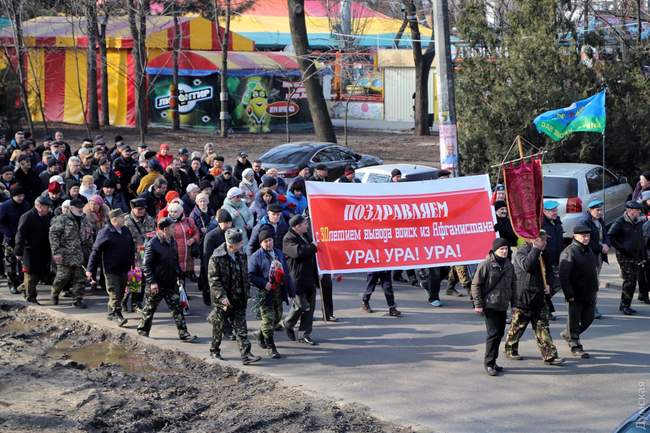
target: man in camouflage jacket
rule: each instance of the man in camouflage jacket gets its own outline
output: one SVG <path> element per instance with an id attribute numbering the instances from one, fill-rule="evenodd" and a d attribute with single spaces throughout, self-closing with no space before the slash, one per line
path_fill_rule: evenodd
<path id="1" fill-rule="evenodd" d="M 226 242 L 220 245 L 209 259 L 208 270 L 208 278 L 212 301 L 213 309 L 208 318 L 213 327 L 212 345 L 210 351 L 213 358 L 221 360 L 220 346 L 222 338 L 224 321 L 229 319 L 238 342 L 242 361 L 244 365 L 259 361 L 260 357 L 251 354 L 251 344 L 248 338 L 246 315 L 246 311 L 250 288 L 248 277 L 248 268 L 246 255 L 242 253 L 243 235 L 240 229 L 231 229 L 226 230 L 225 236 Z"/>
<path id="2" fill-rule="evenodd" d="M 69 285 L 75 300 L 73 305 L 79 308 L 87 308 L 83 300 L 83 292 L 86 280 L 83 266 L 92 247 L 93 239 L 86 234 L 92 232 L 88 226 L 82 211 L 84 204 L 80 199 L 72 199 L 69 209 L 53 219 L 50 227 L 49 238 L 53 261 L 57 265 L 56 274 L 52 286 L 52 301 L 54 305 L 58 305 L 60 292 Z"/>
<path id="3" fill-rule="evenodd" d="M 142 268 L 143 262 L 145 242 L 155 233 L 156 226 L 154 219 L 146 213 L 146 203 L 144 199 L 140 198 L 136 198 L 130 201 L 131 211 L 129 215 L 125 217 L 125 226 L 131 234 L 135 245 L 135 265 Z M 145 285 L 145 279 L 142 277 L 140 291 L 136 293 L 131 293 L 124 297 L 122 305 L 123 310 L 128 311 L 135 309 L 142 310 Z M 131 301 L 131 309 L 127 308 L 130 294 Z"/>

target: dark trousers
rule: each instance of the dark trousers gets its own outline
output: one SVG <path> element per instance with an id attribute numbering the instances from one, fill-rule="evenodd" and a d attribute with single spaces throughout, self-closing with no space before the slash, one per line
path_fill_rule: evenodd
<path id="1" fill-rule="evenodd" d="M 35 301 L 37 298 L 37 284 L 41 281 L 45 281 L 45 276 L 38 274 L 34 274 L 24 273 L 24 280 L 23 284 L 25 291 L 25 298 L 29 301 Z"/>
<path id="2" fill-rule="evenodd" d="M 415 270 L 409 269 L 405 271 L 406 273 L 407 279 L 409 282 L 417 279 Z M 392 276 L 393 274 L 393 280 L 400 280 L 402 277 L 402 270 L 394 270 Z"/>
<path id="3" fill-rule="evenodd" d="M 310 336 L 313 328 L 313 318 L 315 305 L 316 291 L 314 287 L 306 289 L 302 288 L 301 293 L 296 295 L 292 303 L 291 309 L 284 320 L 285 326 L 291 329 L 295 326 L 299 319 L 300 321 L 299 331 L 303 332 L 303 336 Z"/>
<path id="4" fill-rule="evenodd" d="M 624 258 L 617 255 L 617 259 L 619 263 L 621 274 L 623 280 L 620 307 L 630 307 L 633 299 L 640 272 L 639 259 L 634 259 Z"/>
<path id="5" fill-rule="evenodd" d="M 582 349 L 582 346 L 580 342 L 580 335 L 589 328 L 595 317 L 595 298 L 593 303 L 575 302 L 569 302 L 568 306 L 567 333 L 570 337 L 569 345 L 572 350 Z"/>
<path id="6" fill-rule="evenodd" d="M 6 244 L 4 246 L 4 266 L 10 287 L 18 288 L 21 284 L 23 279 L 22 271 L 22 267 L 20 263 L 17 259 L 14 253 L 14 246 Z"/>
<path id="7" fill-rule="evenodd" d="M 545 294 L 545 301 L 547 305 L 549 312 L 551 313 L 555 312 L 555 308 L 552 300 L 553 296 L 561 290 L 561 285 L 559 277 L 559 265 L 551 265 L 547 270 L 546 274 L 547 282 L 550 288 L 550 294 Z"/>
<path id="8" fill-rule="evenodd" d="M 375 289 L 377 283 L 380 283 L 384 293 L 388 307 L 395 307 L 395 301 L 392 283 L 392 278 L 391 271 L 382 271 L 378 272 L 372 272 L 367 274 L 367 286 L 363 298 L 363 303 L 369 303 L 371 296 Z"/>
<path id="9" fill-rule="evenodd" d="M 330 274 L 323 274 L 320 279 L 321 297 L 321 301 L 323 305 L 325 315 L 325 319 L 326 319 L 334 315 L 333 308 L 333 291 L 332 278 Z"/>
<path id="10" fill-rule="evenodd" d="M 645 264 L 641 269 L 639 273 L 639 293 L 638 297 L 640 301 L 641 300 L 648 299 L 650 286 L 650 264 Z"/>
<path id="11" fill-rule="evenodd" d="M 424 289 L 427 294 L 429 303 L 440 299 L 439 295 L 441 284 L 441 275 L 444 268 L 436 267 L 437 268 L 420 269 L 417 273 L 418 278 L 420 286 Z"/>
<path id="12" fill-rule="evenodd" d="M 487 333 L 485 354 L 484 361 L 484 366 L 494 366 L 497 360 L 500 344 L 505 333 L 506 321 L 506 311 L 499 311 L 491 309 L 484 309 L 484 314 Z"/>

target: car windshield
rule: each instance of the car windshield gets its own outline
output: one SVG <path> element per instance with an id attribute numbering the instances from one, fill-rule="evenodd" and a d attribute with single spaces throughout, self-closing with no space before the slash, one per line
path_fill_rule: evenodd
<path id="1" fill-rule="evenodd" d="M 578 188 L 577 179 L 564 177 L 555 177 L 543 176 L 543 185 L 544 197 L 549 198 L 563 198 L 576 197 L 578 194 Z"/>
<path id="2" fill-rule="evenodd" d="M 273 163 L 292 164 L 296 164 L 304 160 L 307 150 L 305 149 L 301 149 L 298 147 L 289 147 L 285 148 L 277 148 L 271 149 L 261 156 L 260 159 L 265 163 Z"/>

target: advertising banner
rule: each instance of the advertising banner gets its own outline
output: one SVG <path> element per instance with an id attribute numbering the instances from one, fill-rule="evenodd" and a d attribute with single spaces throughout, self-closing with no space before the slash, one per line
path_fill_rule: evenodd
<path id="1" fill-rule="evenodd" d="M 309 125 L 311 121 L 304 88 L 295 78 L 267 75 L 252 75 L 248 76 L 230 76 L 227 80 L 229 107 L 232 128 L 252 133 L 268 133 L 274 130 L 284 130 L 286 125 L 286 113 L 289 113 L 289 123 Z M 179 77 L 179 106 L 180 124 L 184 127 L 200 127 L 215 128 L 219 127 L 220 99 L 220 75 L 214 74 L 200 77 L 183 76 Z M 172 126 L 172 111 L 170 105 L 170 88 L 173 80 L 170 75 L 151 76 L 154 80 L 153 91 L 149 99 L 149 109 L 152 125 Z"/>
<path id="2" fill-rule="evenodd" d="M 494 229 L 495 216 L 490 201 L 490 187 L 488 175 L 417 182 L 353 184 L 314 182 L 306 182 L 313 236 L 318 246 L 317 260 L 320 273 L 336 272 L 341 273 L 364 272 L 384 270 L 421 268 L 476 263 L 484 259 L 489 251 L 496 236 Z"/>

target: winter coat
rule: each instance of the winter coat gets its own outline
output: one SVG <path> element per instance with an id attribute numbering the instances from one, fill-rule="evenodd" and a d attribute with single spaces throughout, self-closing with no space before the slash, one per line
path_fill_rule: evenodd
<path id="1" fill-rule="evenodd" d="M 598 261 L 597 257 L 592 250 L 589 245 L 584 245 L 575 240 L 570 245 L 565 248 L 560 257 L 559 270 L 561 286 L 567 301 L 573 298 L 577 302 L 593 304 L 598 290 Z"/>
<path id="2" fill-rule="evenodd" d="M 226 199 L 228 190 L 232 188 L 237 186 L 239 182 L 232 176 L 227 180 L 222 174 L 215 178 L 214 186 L 212 192 L 210 196 L 210 205 L 213 209 L 217 209 L 221 208 L 223 204 Z"/>
<path id="3" fill-rule="evenodd" d="M 625 213 L 615 221 L 611 227 L 608 234 L 612 245 L 617 251 L 617 255 L 624 259 L 643 259 L 645 256 L 645 244 L 643 236 L 643 229 L 644 219 L 640 218 L 633 222 Z"/>
<path id="4" fill-rule="evenodd" d="M 90 198 L 98 193 L 98 189 L 94 183 L 89 186 L 81 185 L 79 189 L 79 194 L 86 198 L 88 200 L 90 200 Z"/>
<path id="5" fill-rule="evenodd" d="M 243 171 L 248 168 L 252 169 L 252 165 L 250 161 L 246 159 L 246 163 L 242 164 L 239 160 L 237 160 L 233 172 L 233 177 L 235 177 L 238 181 L 242 181 L 243 177 L 242 176 Z"/>
<path id="6" fill-rule="evenodd" d="M 100 263 L 107 274 L 125 274 L 135 265 L 135 245 L 130 232 L 126 227 L 123 227 L 120 232 L 111 224 L 109 223 L 99 231 L 93 246 L 88 263 L 87 269 L 94 275 Z"/>
<path id="7" fill-rule="evenodd" d="M 210 230 L 205 236 L 202 247 L 201 265 L 198 284 L 199 290 L 203 292 L 209 290 L 208 281 L 208 265 L 210 257 L 212 256 L 215 250 L 225 242 L 225 233 L 217 224 L 216 228 Z"/>
<path id="8" fill-rule="evenodd" d="M 316 260 L 317 247 L 291 228 L 288 233 L 283 237 L 282 248 L 285 255 L 296 292 L 299 295 L 308 290 L 310 291 L 314 289 L 319 281 Z"/>
<path id="9" fill-rule="evenodd" d="M 37 210 L 34 208 L 20 216 L 16 237 L 15 256 L 22 256 L 23 267 L 27 269 L 27 274 L 44 275 L 50 272 L 51 255 L 49 240 L 49 231 L 51 219 L 51 214 L 49 213 L 43 217 L 39 216 Z"/>
<path id="10" fill-rule="evenodd" d="M 212 219 L 213 215 L 209 211 L 205 212 L 201 211 L 199 207 L 195 206 L 191 212 L 189 216 L 193 221 L 199 232 L 200 236 L 200 240 L 202 241 L 206 233 Z M 205 228 L 205 231 L 201 230 Z"/>
<path id="11" fill-rule="evenodd" d="M 510 247 L 516 247 L 517 245 L 518 238 L 513 229 L 509 217 L 497 217 L 497 222 L 494 227 L 496 232 L 498 232 L 500 237 L 505 239 L 508 243 Z"/>
<path id="12" fill-rule="evenodd" d="M 174 237 L 178 253 L 179 265 L 182 272 L 188 272 L 193 270 L 193 260 L 189 248 L 188 242 L 191 238 L 194 240 L 193 244 L 198 244 L 200 240 L 200 234 L 193 220 L 187 217 L 182 217 L 174 226 Z"/>
<path id="13" fill-rule="evenodd" d="M 553 222 L 545 216 L 543 218 L 542 228 L 547 232 L 547 244 L 542 254 L 547 271 L 547 273 L 550 273 L 551 266 L 557 266 L 559 263 L 560 254 L 564 248 L 564 240 L 563 236 L 564 232 L 561 221 L 558 216 Z"/>
<path id="14" fill-rule="evenodd" d="M 256 195 L 259 190 L 258 186 L 254 179 L 250 182 L 244 179 L 239 183 L 239 187 L 244 193 L 243 199 L 246 203 L 248 207 L 254 202 Z"/>
<path id="15" fill-rule="evenodd" d="M 49 232 L 49 240 L 52 256 L 57 255 L 62 255 L 62 260 L 61 264 L 69 266 L 81 266 L 85 264 L 90 253 L 94 239 L 93 237 L 94 229 L 84 216 L 77 218 L 69 213 L 64 213 L 52 219 Z"/>
<path id="16" fill-rule="evenodd" d="M 120 184 L 120 180 L 116 175 L 114 170 L 109 170 L 109 173 L 104 173 L 99 167 L 94 171 L 93 176 L 94 182 L 98 190 L 102 190 L 103 184 L 107 181 L 113 181 L 117 184 Z M 116 192 L 122 190 L 120 189 L 116 188 Z"/>
<path id="17" fill-rule="evenodd" d="M 254 221 L 259 221 L 263 216 L 267 215 L 267 207 L 268 207 L 267 203 L 263 200 L 262 196 L 261 191 L 258 191 L 255 196 L 253 203 L 250 207 L 251 212 L 256 220 Z M 277 194 L 273 193 L 273 198 L 269 204 L 276 203 L 278 202 Z"/>
<path id="18" fill-rule="evenodd" d="M 125 226 L 129 231 L 137 249 L 144 246 L 147 240 L 154 236 L 156 225 L 152 217 L 146 214 L 142 220 L 138 219 L 131 214 L 125 217 Z"/>
<path id="19" fill-rule="evenodd" d="M 22 215 L 30 210 L 30 206 L 25 199 L 20 205 L 12 199 L 10 199 L 0 204 L 0 231 L 4 238 L 4 243 L 11 246 L 15 245 L 14 240 L 18 227 L 20 218 Z"/>
<path id="20" fill-rule="evenodd" d="M 478 308 L 482 308 L 500 311 L 506 311 L 509 305 L 514 305 L 517 291 L 517 282 L 515 276 L 515 268 L 507 257 L 501 265 L 497 260 L 492 250 L 485 259 L 479 264 L 472 281 L 471 290 L 474 306 Z"/>
<path id="21" fill-rule="evenodd" d="M 166 170 L 168 166 L 172 163 L 174 158 L 172 154 L 162 155 L 160 153 L 156 153 L 155 159 L 159 162 L 163 169 L 164 170 Z"/>
<path id="22" fill-rule="evenodd" d="M 589 246 L 598 258 L 599 254 L 604 262 L 608 263 L 607 255 L 602 253 L 602 244 L 611 247 L 611 243 L 608 232 L 605 225 L 604 219 L 599 219 L 600 225 L 600 230 L 597 226 L 590 214 L 588 212 L 580 223 L 586 225 L 591 229 Z M 601 232 L 602 234 L 602 240 L 601 237 Z"/>
<path id="23" fill-rule="evenodd" d="M 37 173 L 33 170 L 29 169 L 26 174 L 22 169 L 18 168 L 14 175 L 16 183 L 22 187 L 25 193 L 26 201 L 33 203 L 35 199 L 42 191 L 41 187 L 41 183 Z"/>
<path id="24" fill-rule="evenodd" d="M 527 310 L 536 310 L 541 309 L 544 305 L 545 300 L 544 295 L 544 286 L 540 263 L 541 250 L 535 247 L 530 243 L 526 244 L 518 248 L 513 258 L 513 262 L 517 284 L 517 291 L 515 299 L 514 307 Z"/>
<path id="25" fill-rule="evenodd" d="M 170 167 L 165 170 L 164 176 L 167 181 L 168 185 L 167 191 L 173 190 L 179 192 L 179 194 L 184 193 L 185 189 L 188 184 L 186 175 L 184 171 L 180 169 L 175 171 Z"/>
<path id="26" fill-rule="evenodd" d="M 111 197 L 110 202 L 107 198 L 102 191 L 100 195 L 104 200 L 105 205 L 111 210 L 115 209 L 119 209 L 125 212 L 129 212 L 130 206 L 122 192 L 116 190 Z"/>
<path id="27" fill-rule="evenodd" d="M 260 248 L 259 235 L 263 228 L 273 230 L 274 234 L 274 248 L 282 249 L 284 237 L 289 230 L 289 226 L 283 218 L 280 218 L 279 223 L 274 227 L 270 223 L 266 214 L 253 228 L 250 239 L 246 247 L 246 253 L 249 257 L 251 255 Z"/>
<path id="28" fill-rule="evenodd" d="M 292 191 L 287 192 L 287 203 L 289 204 L 291 211 L 293 215 L 302 215 L 307 207 L 308 206 L 307 197 L 303 194 L 299 196 L 294 195 Z"/>
<path id="29" fill-rule="evenodd" d="M 163 239 L 162 233 L 158 233 L 146 243 L 145 248 L 143 267 L 143 271 L 146 283 L 149 284 L 157 283 L 160 288 L 169 290 L 177 288 L 177 280 L 181 271 L 179 267 L 178 253 L 174 239 L 168 241 Z"/>
<path id="30" fill-rule="evenodd" d="M 191 199 L 187 193 L 185 193 L 181 198 L 183 209 L 184 215 L 189 216 L 195 207 L 196 206 L 195 202 L 191 200 Z M 209 207 L 210 211 L 212 211 L 213 210 Z"/>
<path id="31" fill-rule="evenodd" d="M 266 285 L 269 281 L 269 275 L 272 259 L 270 253 L 260 247 L 253 255 L 248 258 L 248 275 L 250 283 L 258 288 L 261 293 L 266 293 Z M 283 301 L 288 304 L 289 302 L 289 297 L 295 297 L 295 292 L 290 275 L 289 269 L 281 249 L 274 248 L 274 252 L 276 259 L 282 263 L 284 274 L 283 282 L 280 288 Z M 265 302 L 267 306 L 272 304 L 272 296 L 266 296 Z"/>
<path id="32" fill-rule="evenodd" d="M 150 189 L 150 188 L 157 179 L 163 175 L 156 171 L 151 171 L 140 179 L 136 192 L 137 194 L 141 194 L 146 191 Z"/>
<path id="33" fill-rule="evenodd" d="M 242 230 L 244 244 L 248 244 L 248 232 L 254 227 L 254 219 L 252 213 L 243 200 L 239 204 L 235 204 L 232 200 L 226 199 L 221 207 L 229 212 L 232 218 L 234 228 L 238 228 Z"/>
<path id="34" fill-rule="evenodd" d="M 125 193 L 128 189 L 129 183 L 136 172 L 138 166 L 137 162 L 131 158 L 126 159 L 120 156 L 114 160 L 113 165 L 113 171 L 119 180 L 121 186 L 121 190 Z"/>
<path id="35" fill-rule="evenodd" d="M 246 255 L 240 252 L 235 253 L 234 261 L 227 250 L 227 245 L 224 243 L 217 248 L 209 259 L 208 272 L 208 278 L 211 296 L 212 305 L 221 305 L 221 301 L 226 297 L 234 308 L 245 311 L 250 293 L 250 284 L 248 278 L 248 267 Z"/>
<path id="36" fill-rule="evenodd" d="M 161 209 L 165 208 L 166 204 L 164 196 L 156 197 L 153 192 L 151 187 L 150 189 L 141 194 L 139 197 L 145 199 L 146 207 L 146 213 L 153 218 L 155 218 Z"/>

